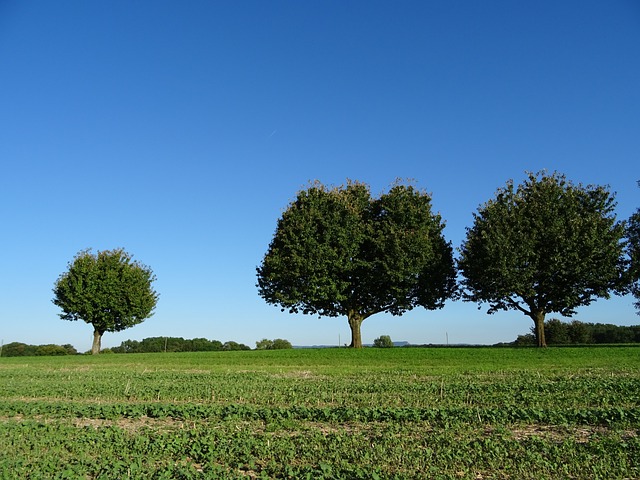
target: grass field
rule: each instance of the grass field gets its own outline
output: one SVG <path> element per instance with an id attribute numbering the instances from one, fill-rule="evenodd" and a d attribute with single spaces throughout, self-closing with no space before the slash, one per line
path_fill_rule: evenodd
<path id="1" fill-rule="evenodd" d="M 496 348 L 455 348 L 335 349 L 47 357 L 0 358 L 0 479 L 241 478 L 449 478 L 453 479 L 640 478 L 640 348 L 630 347 L 526 349 Z"/>

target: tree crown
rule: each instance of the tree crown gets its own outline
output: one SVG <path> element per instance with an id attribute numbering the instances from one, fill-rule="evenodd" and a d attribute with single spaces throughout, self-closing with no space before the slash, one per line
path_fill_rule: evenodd
<path id="1" fill-rule="evenodd" d="M 340 187 L 327 187 L 317 182 L 299 193 L 278 221 L 276 232 L 261 266 L 257 268 L 259 293 L 268 303 L 280 305 L 283 310 L 330 316 L 357 314 L 361 318 L 383 311 L 398 315 L 419 305 L 437 309 L 455 292 L 455 271 L 450 243 L 445 241 L 442 232 L 444 225 L 440 216 L 431 212 L 431 197 L 410 185 L 394 184 L 387 194 L 372 199 L 368 185 L 356 181 Z"/>
<path id="2" fill-rule="evenodd" d="M 55 281 L 53 302 L 64 311 L 59 315 L 62 319 L 71 321 L 82 320 L 93 325 L 96 331 L 102 333 L 120 331 L 142 322 L 152 315 L 159 296 L 152 287 L 155 276 L 149 267 L 132 260 L 132 256 L 122 249 L 99 251 L 94 255 L 89 248 L 78 253 L 68 265 L 68 270 Z"/>
<path id="3" fill-rule="evenodd" d="M 635 305 L 638 315 L 640 315 L 640 208 L 636 210 L 629 219 L 626 226 L 627 252 L 629 263 L 629 267 L 627 273 L 627 283 L 632 293 L 636 300 Z M 637 185 L 640 186 L 640 180 Z"/>
<path id="4" fill-rule="evenodd" d="M 614 215 L 615 197 L 606 187 L 574 185 L 561 174 L 555 173 L 551 175 L 542 172 L 537 174 L 529 173 L 527 180 L 516 188 L 512 180 L 498 191 L 495 198 L 482 205 L 474 215 L 474 221 L 460 250 L 459 269 L 463 275 L 464 299 L 490 305 L 489 314 L 499 310 L 518 309 L 528 314 L 534 312 L 556 312 L 566 316 L 573 314 L 576 307 L 589 304 L 597 297 L 608 297 L 610 291 L 620 290 L 623 267 L 623 226 Z"/>

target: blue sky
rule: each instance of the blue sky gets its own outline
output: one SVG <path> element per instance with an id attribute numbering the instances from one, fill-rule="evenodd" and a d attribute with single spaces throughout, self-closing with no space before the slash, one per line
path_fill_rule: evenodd
<path id="1" fill-rule="evenodd" d="M 335 1 L 34 1 L 0 0 L 0 212 L 3 228 L 0 244 L 0 339 L 7 342 L 74 344 L 80 351 L 90 349 L 92 326 L 60 320 L 51 301 L 53 283 L 80 249 L 124 248 L 155 271 L 160 298 L 155 315 L 143 324 L 117 334 L 104 334 L 103 347 L 119 345 L 123 340 L 159 336 L 202 337 L 243 342 L 253 347 L 259 338 L 286 338 L 296 345 L 349 343 L 347 319 L 291 315 L 265 303 L 257 294 L 255 272 L 269 244 L 282 211 L 310 179 L 338 185 L 348 178 L 367 182 L 377 194 L 399 177 L 415 179 L 418 186 L 432 193 L 434 206 L 448 223 L 444 234 L 458 247 L 475 210 L 510 178 L 521 182 L 526 171 L 559 170 L 574 182 L 608 184 L 617 194 L 619 219 L 627 218 L 640 204 L 638 157 L 640 144 L 640 3 L 633 1 Z M 532 321 L 516 311 L 489 316 L 474 305 L 451 301 L 440 311 L 415 310 L 400 318 L 379 314 L 363 322 L 365 344 L 382 334 L 416 343 L 489 343 L 511 340 L 528 331 Z M 629 297 L 599 302 L 578 310 L 577 320 L 627 325 L 640 323 Z"/>

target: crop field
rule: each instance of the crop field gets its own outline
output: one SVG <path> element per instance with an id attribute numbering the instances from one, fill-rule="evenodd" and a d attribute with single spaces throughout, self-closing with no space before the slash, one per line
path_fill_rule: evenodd
<path id="1" fill-rule="evenodd" d="M 0 479 L 116 479 L 131 478 L 184 479 L 246 478 L 373 479 L 379 478 L 506 479 L 578 478 L 585 479 L 640 478 L 640 348 L 628 347 L 526 349 L 498 348 L 457 348 L 333 349 L 82 356 L 0 358 Z"/>

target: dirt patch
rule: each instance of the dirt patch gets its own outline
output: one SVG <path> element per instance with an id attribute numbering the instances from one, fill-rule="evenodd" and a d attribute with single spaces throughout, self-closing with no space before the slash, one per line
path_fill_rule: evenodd
<path id="1" fill-rule="evenodd" d="M 511 432 L 516 440 L 524 440 L 535 437 L 559 443 L 572 438 L 576 443 L 588 443 L 593 435 L 604 435 L 609 434 L 613 431 L 607 427 L 597 426 L 563 427 L 562 426 L 531 425 L 529 426 L 522 426 L 512 429 Z M 636 430 L 624 430 L 620 432 L 622 438 L 627 439 L 637 437 L 638 434 Z"/>
<path id="2" fill-rule="evenodd" d="M 277 373 L 270 375 L 274 378 L 296 379 L 307 380 L 312 380 L 324 378 L 324 377 L 313 372 L 308 370 L 296 370 L 294 371 Z"/>
<path id="3" fill-rule="evenodd" d="M 33 416 L 28 418 L 23 415 L 16 415 L 14 416 L 0 416 L 0 423 L 11 422 L 21 423 L 27 421 L 35 421 L 44 424 L 70 424 L 79 428 L 89 427 L 96 428 L 115 426 L 129 432 L 136 432 L 144 428 L 149 428 L 158 431 L 168 431 L 180 429 L 186 429 L 195 428 L 195 423 L 182 420 L 177 420 L 169 418 L 157 419 L 144 416 L 135 419 L 123 418 L 111 420 L 91 418 L 75 418 L 66 420 L 47 418 L 43 416 Z"/>

